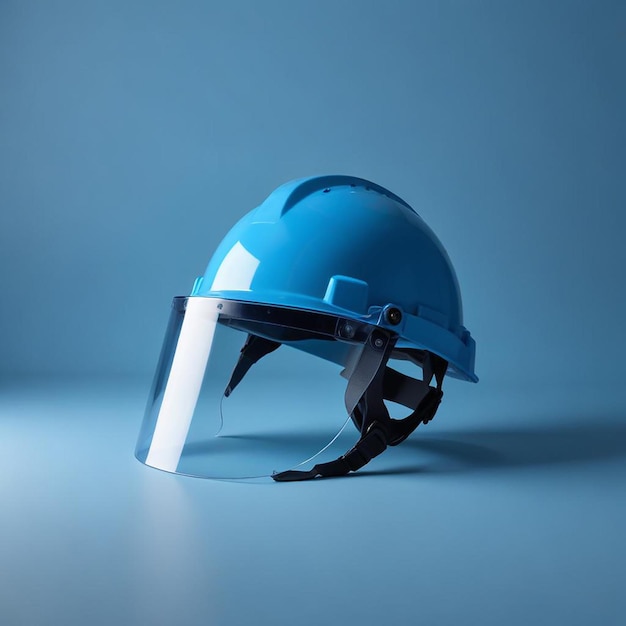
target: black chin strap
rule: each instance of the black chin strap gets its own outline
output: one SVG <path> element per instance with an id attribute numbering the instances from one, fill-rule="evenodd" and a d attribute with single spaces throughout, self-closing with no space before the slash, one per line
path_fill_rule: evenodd
<path id="1" fill-rule="evenodd" d="M 427 351 L 423 362 L 424 381 L 413 379 L 386 366 L 396 339 L 380 329 L 373 332 L 349 380 L 346 396 L 346 407 L 362 436 L 354 447 L 336 460 L 316 465 L 309 471 L 289 470 L 272 475 L 275 481 L 297 481 L 318 478 L 343 476 L 364 466 L 372 459 L 384 452 L 387 447 L 397 445 L 403 441 L 422 423 L 426 424 L 434 417 L 443 395 L 442 385 L 447 366 L 447 361 Z M 383 400 L 393 401 L 413 409 L 412 413 L 404 419 L 392 419 Z M 437 388 L 429 387 L 434 375 Z"/>
<path id="2" fill-rule="evenodd" d="M 362 436 L 354 447 L 336 460 L 316 465 L 309 471 L 290 470 L 273 474 L 272 478 L 278 482 L 308 480 L 320 477 L 331 477 L 342 476 L 361 468 L 388 447 L 397 445 L 403 441 L 422 423 L 426 424 L 434 417 L 443 395 L 442 385 L 447 367 L 445 360 L 429 352 L 425 352 L 422 364 L 423 380 L 414 379 L 386 366 L 397 340 L 396 336 L 382 329 L 376 329 L 371 334 L 352 372 L 342 372 L 349 380 L 345 396 L 346 409 Z M 255 335 L 249 335 L 224 394 L 228 397 L 254 363 L 267 354 L 277 349 L 281 344 Z M 392 419 L 383 400 L 393 401 L 412 409 L 412 413 L 404 419 Z M 434 376 L 437 388 L 429 386 Z"/>

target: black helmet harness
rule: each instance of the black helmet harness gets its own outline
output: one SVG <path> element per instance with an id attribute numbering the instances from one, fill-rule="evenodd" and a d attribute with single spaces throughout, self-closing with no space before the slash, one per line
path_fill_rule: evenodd
<path id="1" fill-rule="evenodd" d="M 356 331 L 354 321 L 340 320 L 334 334 L 340 338 L 346 334 L 346 327 L 353 337 L 360 332 L 363 342 L 363 350 L 354 366 L 345 368 L 341 373 L 348 381 L 345 397 L 345 407 L 360 434 L 359 440 L 349 451 L 333 461 L 317 464 L 310 471 L 288 470 L 273 474 L 272 478 L 279 482 L 342 476 L 360 469 L 390 446 L 400 445 L 421 423 L 426 424 L 434 417 L 443 395 L 442 384 L 448 365 L 447 361 L 431 352 L 417 349 L 395 349 L 399 336 L 392 329 L 364 324 Z M 252 365 L 281 346 L 282 342 L 296 339 L 287 327 L 272 325 L 272 338 L 249 332 L 224 394 L 227 398 L 243 378 Z M 388 366 L 388 360 L 393 357 L 411 361 L 423 368 L 423 379 L 419 380 L 408 376 Z M 385 399 L 411 408 L 412 413 L 403 419 L 392 418 L 385 404 Z M 233 320 L 228 324 L 243 330 L 250 325 L 240 320 Z M 276 328 L 280 328 L 282 341 L 276 341 Z M 320 335 L 317 328 L 309 335 L 329 339 Z M 312 315 L 321 318 L 335 317 L 317 313 Z M 265 309 L 270 314 L 277 309 Z M 434 379 L 436 387 L 429 386 Z"/>

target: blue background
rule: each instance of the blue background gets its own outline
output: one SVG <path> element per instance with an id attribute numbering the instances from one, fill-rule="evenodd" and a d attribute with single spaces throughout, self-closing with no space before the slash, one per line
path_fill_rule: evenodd
<path id="1" fill-rule="evenodd" d="M 4 2 L 0 4 L 0 490 L 0 622 L 8 624 L 103 623 L 401 623 L 624 624 L 626 439 L 624 375 L 626 148 L 626 4 L 619 2 L 356 2 Z M 369 178 L 391 189 L 415 207 L 444 243 L 456 268 L 464 297 L 465 323 L 477 340 L 478 387 L 451 381 L 438 420 L 361 476 L 311 485 L 255 485 L 183 479 L 148 470 L 132 459 L 132 449 L 173 295 L 187 293 L 228 228 L 282 182 L 299 176 L 338 172 Z"/>

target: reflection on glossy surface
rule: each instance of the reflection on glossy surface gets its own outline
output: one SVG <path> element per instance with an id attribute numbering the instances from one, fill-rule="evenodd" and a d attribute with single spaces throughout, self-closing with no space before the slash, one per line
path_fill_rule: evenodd
<path id="1" fill-rule="evenodd" d="M 172 472 L 176 471 L 188 434 L 202 384 L 206 366 L 210 355 L 217 324 L 218 312 L 209 313 L 202 311 L 203 301 L 191 298 L 187 303 L 187 312 L 181 325 L 172 362 L 168 363 L 169 373 L 160 403 L 159 412 L 151 439 L 151 444 L 145 459 L 145 463 Z"/>
<path id="2" fill-rule="evenodd" d="M 233 318 L 233 303 L 202 297 L 174 298 L 170 320 L 135 451 L 138 460 L 159 470 L 204 478 L 250 478 L 269 477 L 273 472 L 291 469 L 323 454 L 329 460 L 339 457 L 357 441 L 356 435 L 341 449 L 335 441 L 348 421 L 344 401 L 346 381 L 340 377 L 341 367 L 335 363 L 320 360 L 312 365 L 308 354 L 289 345 L 271 349 L 264 359 L 254 363 L 249 375 L 233 384 L 233 368 L 239 361 L 248 334 L 232 326 L 251 322 L 241 316 Z M 282 445 L 272 440 L 271 434 L 281 435 L 302 432 L 315 436 L 301 437 L 299 447 Z M 272 324 L 272 332 L 289 332 L 295 346 L 301 329 Z M 307 349 L 313 350 L 330 342 L 311 338 L 305 329 Z M 267 314 L 268 307 L 245 306 L 249 308 Z M 248 435 L 259 436 L 251 445 L 246 445 Z M 263 381 L 262 389 L 252 382 L 260 377 Z M 311 371 L 316 371 L 315 384 L 311 384 Z M 332 333 L 336 326 L 336 318 L 331 318 Z"/>
<path id="3" fill-rule="evenodd" d="M 214 279 L 209 287 L 211 291 L 218 291 L 229 288 L 234 290 L 245 291 L 249 289 L 260 261 L 243 246 L 240 241 L 237 241 L 224 258 L 220 266 L 216 271 Z"/>

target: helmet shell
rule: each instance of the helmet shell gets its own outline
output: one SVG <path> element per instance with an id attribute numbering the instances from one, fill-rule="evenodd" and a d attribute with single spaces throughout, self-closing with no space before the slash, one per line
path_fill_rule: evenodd
<path id="1" fill-rule="evenodd" d="M 333 175 L 308 178 L 289 182 L 276 189 L 261 205 L 244 216 L 227 234 L 211 259 L 204 275 L 196 280 L 192 295 L 234 299 L 331 313 L 361 320 L 392 305 L 402 310 L 401 322 L 391 325 L 384 314 L 379 316 L 379 323 L 392 328 L 400 334 L 398 347 L 427 349 L 450 362 L 449 375 L 476 382 L 474 363 L 475 343 L 464 326 L 460 290 L 453 266 L 442 244 L 420 216 L 402 199 L 379 185 L 360 178 Z"/>

